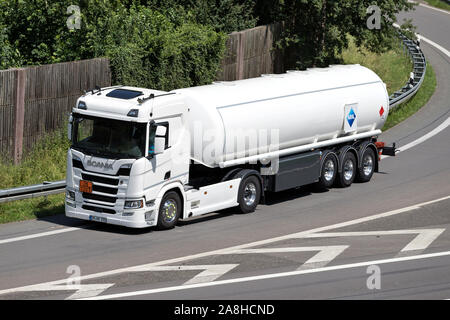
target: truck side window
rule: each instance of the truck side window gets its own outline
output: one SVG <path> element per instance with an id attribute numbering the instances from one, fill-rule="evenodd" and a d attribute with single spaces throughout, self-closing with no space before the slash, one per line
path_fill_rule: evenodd
<path id="1" fill-rule="evenodd" d="M 169 123 L 167 122 L 163 122 L 161 123 L 157 123 L 157 124 L 150 127 L 149 138 L 149 155 L 153 154 L 154 152 L 154 147 L 155 137 L 164 137 L 165 139 L 165 149 L 169 148 Z M 164 136 L 157 136 L 156 133 L 157 129 L 160 125 L 166 128 Z"/>
<path id="2" fill-rule="evenodd" d="M 154 153 L 154 144 L 156 132 L 156 126 L 150 126 L 149 139 L 149 147 L 148 154 L 150 155 Z"/>
<path id="3" fill-rule="evenodd" d="M 164 135 L 156 135 L 156 132 L 155 135 L 157 137 L 165 138 L 165 149 L 168 149 L 170 147 L 169 140 L 169 123 L 167 122 L 157 123 L 157 127 L 161 126 L 166 128 L 165 133 Z"/>

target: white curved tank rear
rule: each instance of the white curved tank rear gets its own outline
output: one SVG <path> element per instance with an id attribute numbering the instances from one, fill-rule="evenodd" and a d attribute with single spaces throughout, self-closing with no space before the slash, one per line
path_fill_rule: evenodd
<path id="1" fill-rule="evenodd" d="M 191 156 L 193 160 L 212 167 L 218 166 L 221 161 L 241 158 L 268 151 L 267 144 L 273 144 L 272 148 L 284 149 L 354 134 L 368 132 L 383 127 L 389 111 L 389 99 L 384 82 L 372 71 L 359 65 L 342 65 L 326 68 L 309 69 L 305 71 L 294 71 L 279 75 L 265 75 L 258 78 L 228 82 L 219 82 L 211 85 L 175 90 L 182 95 L 190 110 L 189 117 L 191 140 Z"/>

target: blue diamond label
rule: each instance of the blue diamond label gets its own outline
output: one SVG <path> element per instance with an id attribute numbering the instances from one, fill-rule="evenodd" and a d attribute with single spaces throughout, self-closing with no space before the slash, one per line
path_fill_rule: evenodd
<path id="1" fill-rule="evenodd" d="M 345 105 L 344 110 L 344 131 L 345 133 L 352 132 L 357 130 L 357 110 L 358 105 L 356 104 L 348 104 L 350 105 Z"/>
<path id="2" fill-rule="evenodd" d="M 351 128 L 356 118 L 356 115 L 353 109 L 354 108 L 352 108 L 347 116 L 347 120 L 350 126 Z"/>

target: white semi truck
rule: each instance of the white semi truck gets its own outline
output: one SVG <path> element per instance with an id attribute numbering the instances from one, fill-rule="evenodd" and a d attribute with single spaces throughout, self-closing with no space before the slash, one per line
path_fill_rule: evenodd
<path id="1" fill-rule="evenodd" d="M 347 65 L 296 71 L 244 80 L 214 83 L 210 85 L 181 89 L 169 92 L 122 86 L 95 89 L 80 97 L 70 116 L 69 133 L 72 144 L 67 157 L 67 183 L 65 213 L 70 217 L 138 228 L 154 226 L 164 229 L 173 227 L 179 220 L 232 207 L 243 213 L 252 212 L 267 194 L 314 183 L 326 189 L 334 186 L 349 187 L 355 179 L 366 183 L 378 169 L 379 156 L 385 145 L 377 140 L 389 112 L 389 100 L 385 84 L 373 71 L 359 65 Z M 384 147 L 386 153 L 395 154 L 395 149 Z"/>

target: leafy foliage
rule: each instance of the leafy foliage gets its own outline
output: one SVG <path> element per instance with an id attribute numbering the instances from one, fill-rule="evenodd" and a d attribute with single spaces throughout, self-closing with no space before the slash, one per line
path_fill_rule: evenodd
<path id="1" fill-rule="evenodd" d="M 14 67 L 18 67 L 23 64 L 21 55 L 20 57 L 20 52 L 11 45 L 9 41 L 6 27 L 0 24 L 0 58 L 1 56 L 0 65 L 0 69 L 6 69 Z"/>
<path id="2" fill-rule="evenodd" d="M 251 0 L 149 0 L 140 2 L 156 10 L 160 10 L 169 16 L 173 17 L 179 13 L 188 13 L 189 17 L 198 24 L 207 25 L 213 27 L 216 32 L 221 32 L 230 33 L 234 31 L 239 31 L 251 28 L 256 26 L 257 17 L 253 15 L 255 1 Z"/>
<path id="3" fill-rule="evenodd" d="M 261 10 L 255 13 L 260 16 L 262 22 L 279 21 L 284 21 L 284 33 L 282 39 L 278 44 L 280 48 L 285 49 L 285 64 L 287 68 L 297 68 L 301 69 L 312 66 L 326 66 L 333 63 L 338 63 L 340 55 L 343 49 L 348 47 L 348 34 L 353 37 L 358 47 L 365 47 L 376 53 L 385 52 L 392 48 L 394 39 L 397 32 L 391 24 L 396 21 L 396 14 L 401 11 L 410 9 L 414 6 L 406 0 L 380 0 L 375 2 L 370 0 L 280 0 L 276 1 L 270 0 L 257 0 L 254 10 Z M 374 29 L 370 30 L 367 26 L 367 21 L 370 15 L 366 10 L 375 3 L 381 10 L 381 30 Z"/>
<path id="4" fill-rule="evenodd" d="M 96 25 L 88 25 L 88 46 L 93 52 L 93 56 L 106 56 L 110 57 L 115 82 L 167 90 L 175 88 L 204 84 L 213 81 L 217 72 L 225 47 L 225 34 L 216 32 L 210 27 L 187 21 L 177 25 L 164 15 L 149 8 L 132 5 L 129 9 L 122 7 L 115 12 L 98 19 Z"/>
<path id="5" fill-rule="evenodd" d="M 0 22 L 6 26 L 0 35 L 2 68 L 20 65 L 46 64 L 105 56 L 111 59 L 114 82 L 129 85 L 136 85 L 168 90 L 178 87 L 202 84 L 214 81 L 224 50 L 226 35 L 221 29 L 233 28 L 231 24 L 227 25 L 224 15 L 221 27 L 213 27 L 207 23 L 203 25 L 199 23 L 201 17 L 206 18 L 212 6 L 203 6 L 198 16 L 191 10 L 195 10 L 195 3 L 185 8 L 180 4 L 170 7 L 166 4 L 157 10 L 157 1 L 95 0 L 83 0 L 79 3 L 81 11 L 81 29 L 70 30 L 65 23 L 70 15 L 66 9 L 72 4 L 70 0 L 60 0 L 54 1 L 38 0 L 32 1 L 4 0 L 0 3 Z M 235 16 L 234 24 L 240 7 L 238 6 L 228 16 Z M 232 0 L 223 0 L 223 9 L 226 4 L 232 5 Z M 204 4 L 211 2 L 204 0 Z"/>
<path id="6" fill-rule="evenodd" d="M 302 69 L 313 66 L 324 66 L 340 62 L 342 50 L 349 46 L 348 35 L 352 36 L 357 46 L 366 48 L 375 53 L 386 52 L 392 48 L 397 31 L 392 26 L 399 11 L 411 9 L 414 5 L 405 0 L 305 0 L 87 0 L 80 0 L 81 16 L 81 30 L 69 30 L 66 25 L 69 14 L 66 9 L 72 4 L 72 0 L 35 0 L 31 1 L 17 0 L 1 0 L 0 5 L 0 39 L 1 69 L 13 66 L 42 64 L 76 60 L 104 56 L 111 58 L 114 83 L 144 86 L 167 90 L 173 88 L 207 83 L 213 80 L 223 54 L 226 34 L 264 24 L 283 21 L 284 27 L 282 38 L 277 44 L 284 52 L 285 69 Z M 366 11 L 374 3 L 382 10 L 381 29 L 369 29 L 366 23 L 371 14 Z M 408 35 L 412 36 L 413 26 L 409 22 L 404 26 L 411 29 Z"/>

